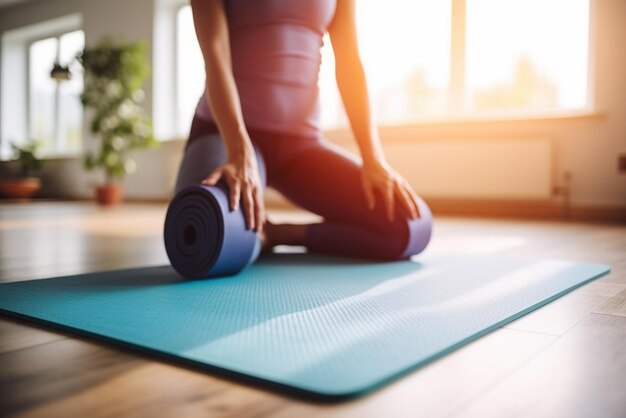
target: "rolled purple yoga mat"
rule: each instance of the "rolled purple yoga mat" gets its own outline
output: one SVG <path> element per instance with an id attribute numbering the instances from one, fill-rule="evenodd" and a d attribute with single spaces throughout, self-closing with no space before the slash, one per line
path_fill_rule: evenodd
<path id="1" fill-rule="evenodd" d="M 164 239 L 166 250 L 172 266 L 178 273 L 187 278 L 194 279 L 235 274 L 256 260 L 260 251 L 260 243 L 255 231 L 246 229 L 244 216 L 241 208 L 232 212 L 229 208 L 227 187 L 219 184 L 215 186 L 193 186 L 185 189 L 178 193 L 169 205 L 164 226 Z"/>

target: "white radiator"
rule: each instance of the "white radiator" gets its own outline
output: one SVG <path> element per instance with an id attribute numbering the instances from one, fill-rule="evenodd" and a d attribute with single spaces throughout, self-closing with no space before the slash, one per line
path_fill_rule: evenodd
<path id="1" fill-rule="evenodd" d="M 553 173 L 553 151 L 552 140 L 539 138 L 519 139 L 498 139 L 485 140 L 469 139 L 408 140 L 408 139 L 385 141 L 384 146 L 385 153 L 391 165 L 407 178 L 419 195 L 428 198 L 516 200 L 545 200 L 551 197 Z M 266 195 L 269 204 L 283 202 L 282 197 L 271 189 Z M 345 140 L 335 140 L 336 143 L 352 152 L 357 152 L 353 142 Z"/>
<path id="2" fill-rule="evenodd" d="M 537 200 L 550 198 L 552 189 L 553 163 L 553 153 L 552 142 L 548 139 L 503 139 L 481 140 L 471 139 L 455 140 L 451 139 L 410 141 L 394 141 L 385 143 L 385 151 L 391 164 L 409 180 L 419 194 L 428 197 L 446 198 L 527 199 Z"/>

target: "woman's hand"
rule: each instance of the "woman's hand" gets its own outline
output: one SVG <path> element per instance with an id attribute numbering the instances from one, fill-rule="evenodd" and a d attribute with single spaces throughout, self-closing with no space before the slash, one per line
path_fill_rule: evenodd
<path id="1" fill-rule="evenodd" d="M 239 154 L 211 173 L 202 183 L 203 185 L 214 186 L 220 179 L 224 179 L 228 185 L 230 190 L 229 205 L 231 210 L 237 210 L 241 199 L 247 227 L 249 229 L 261 232 L 265 221 L 265 212 L 262 189 L 256 158 L 253 150 L 248 152 Z"/>
<path id="2" fill-rule="evenodd" d="M 420 214 L 417 202 L 417 195 L 407 181 L 384 161 L 364 162 L 362 173 L 362 184 L 368 206 L 371 211 L 376 206 L 375 191 L 378 191 L 383 198 L 386 210 L 388 221 L 394 221 L 394 207 L 396 203 L 406 210 L 411 219 L 419 218 Z"/>

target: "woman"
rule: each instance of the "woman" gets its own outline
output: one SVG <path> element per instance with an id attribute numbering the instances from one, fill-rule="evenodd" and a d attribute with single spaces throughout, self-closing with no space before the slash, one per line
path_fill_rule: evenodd
<path id="1" fill-rule="evenodd" d="M 198 184 L 213 185 L 223 179 L 229 186 L 231 211 L 241 203 L 248 227 L 258 231 L 267 247 L 281 244 L 306 246 L 310 251 L 360 257 L 391 260 L 408 257 L 406 244 L 414 239 L 407 225 L 428 210 L 403 178 L 387 164 L 371 116 L 365 78 L 358 52 L 355 22 L 355 0 L 191 0 L 195 28 L 205 62 L 206 88 L 195 115 L 175 190 Z M 336 79 L 362 158 L 362 163 L 322 139 L 319 126 L 318 79 L 322 38 L 327 31 L 330 36 L 336 59 Z M 263 198 L 264 176 L 268 184 L 296 204 L 323 217 L 325 222 L 309 225 L 267 225 Z"/>

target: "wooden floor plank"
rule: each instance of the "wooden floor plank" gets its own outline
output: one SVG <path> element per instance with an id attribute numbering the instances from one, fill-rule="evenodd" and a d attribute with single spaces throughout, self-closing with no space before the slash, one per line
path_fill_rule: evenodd
<path id="1" fill-rule="evenodd" d="M 535 311 L 505 326 L 506 328 L 543 333 L 560 336 L 566 333 L 585 318 L 589 313 L 604 306 L 618 294 L 626 288 L 626 284 L 612 283 L 607 280 L 609 276 L 605 276 L 562 297 L 550 303 L 541 309 Z"/>
<path id="2" fill-rule="evenodd" d="M 401 379 L 361 400 L 334 406 L 299 403 L 291 403 L 278 412 L 267 415 L 276 418 L 329 416 L 336 417 L 413 417 L 420 416 L 433 418 L 444 416 L 455 408 L 461 407 L 480 394 L 489 387 L 512 372 L 556 341 L 557 337 L 511 330 L 499 330 Z"/>
<path id="3" fill-rule="evenodd" d="M 248 416 L 272 409 L 285 401 L 282 397 L 257 389 L 235 384 L 209 375 L 154 361 L 131 352 L 120 351 L 75 339 L 68 339 L 5 354 L 0 357 L 0 392 L 3 400 L 0 408 L 0 417 L 15 414 L 34 417 L 59 416 L 147 416 L 217 416 Z"/>
<path id="4" fill-rule="evenodd" d="M 58 341 L 0 355 L 0 391 L 3 395 L 2 407 L 6 415 L 30 409 L 75 394 L 83 393 L 93 386 L 98 384 L 141 364 L 141 360 L 132 356 L 112 354 L 99 346 L 72 339 L 65 339 Z"/>
<path id="5" fill-rule="evenodd" d="M 626 414 L 626 358 L 624 347 L 626 340 L 626 318 L 616 316 L 597 314 L 590 314 L 586 319 L 541 354 L 511 375 L 507 379 L 471 404 L 457 410 L 455 416 L 498 417 L 586 417 L 623 418 Z"/>
<path id="6" fill-rule="evenodd" d="M 0 318 L 0 354 L 6 353 L 62 339 L 67 338 L 64 335 L 35 328 L 25 323 L 20 323 Z"/>
<path id="7" fill-rule="evenodd" d="M 606 303 L 594 310 L 595 313 L 601 313 L 626 317 L 626 290 L 624 290 L 606 302 Z"/>

